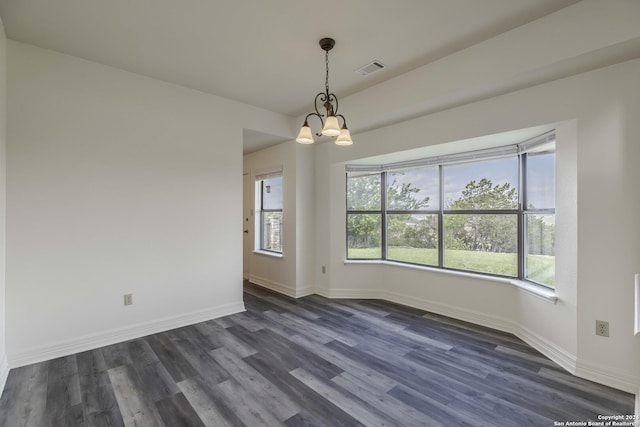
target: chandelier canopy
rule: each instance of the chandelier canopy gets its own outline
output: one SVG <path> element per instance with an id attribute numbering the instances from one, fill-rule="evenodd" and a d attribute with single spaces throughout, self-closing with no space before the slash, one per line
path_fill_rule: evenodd
<path id="1" fill-rule="evenodd" d="M 325 51 L 325 63 L 326 67 L 325 84 L 325 91 L 317 94 L 315 98 L 314 105 L 315 112 L 307 114 L 303 125 L 296 140 L 299 144 L 313 144 L 314 140 L 311 129 L 308 123 L 309 117 L 314 116 L 318 117 L 322 125 L 322 129 L 321 133 L 316 133 L 317 137 L 323 135 L 335 138 L 335 145 L 345 146 L 353 144 L 345 118 L 342 114 L 338 114 L 338 100 L 334 93 L 330 93 L 328 80 L 329 78 L 329 51 L 335 46 L 335 40 L 331 38 L 322 38 L 319 42 L 320 47 Z M 324 109 L 324 115 L 319 110 L 319 102 Z M 342 119 L 342 127 L 339 126 L 338 117 Z"/>

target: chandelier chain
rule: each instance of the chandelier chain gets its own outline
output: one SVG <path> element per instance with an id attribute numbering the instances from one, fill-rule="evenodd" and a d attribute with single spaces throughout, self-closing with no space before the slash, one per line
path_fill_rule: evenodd
<path id="1" fill-rule="evenodd" d="M 325 85 L 326 93 L 328 97 L 329 91 L 329 85 L 328 81 L 329 75 L 329 61 L 328 56 L 329 58 L 329 52 L 327 51 L 325 51 L 325 60 L 326 68 Z"/>

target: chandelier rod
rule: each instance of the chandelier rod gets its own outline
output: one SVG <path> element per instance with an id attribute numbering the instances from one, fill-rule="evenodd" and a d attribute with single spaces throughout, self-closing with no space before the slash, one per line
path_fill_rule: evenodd
<path id="1" fill-rule="evenodd" d="M 326 67 L 325 86 L 327 97 L 329 94 L 329 82 L 328 84 L 329 78 L 329 50 L 325 50 L 325 63 Z"/>

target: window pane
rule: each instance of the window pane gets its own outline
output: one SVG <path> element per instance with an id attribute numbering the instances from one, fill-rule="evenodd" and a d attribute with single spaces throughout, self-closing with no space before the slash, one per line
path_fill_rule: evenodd
<path id="1" fill-rule="evenodd" d="M 389 214 L 387 218 L 387 258 L 391 260 L 430 265 L 438 265 L 438 215 Z"/>
<path id="2" fill-rule="evenodd" d="M 518 209 L 518 157 L 509 158 L 484 161 L 456 165 L 444 166 L 444 177 L 445 209 L 454 210 L 503 209 Z"/>
<path id="3" fill-rule="evenodd" d="M 544 153 L 542 154 L 529 154 L 527 157 L 526 179 L 527 201 L 527 209 L 540 209 L 555 208 L 555 153 Z"/>
<path id="4" fill-rule="evenodd" d="M 262 197 L 263 209 L 268 210 L 274 209 L 277 210 L 281 210 L 283 206 L 282 201 L 282 176 L 264 179 L 263 181 L 262 190 Z"/>
<path id="5" fill-rule="evenodd" d="M 444 267 L 488 273 L 506 276 L 517 277 L 518 272 L 517 253 L 517 214 L 445 214 L 444 219 L 445 238 Z"/>
<path id="6" fill-rule="evenodd" d="M 422 167 L 387 173 L 387 210 L 416 210 L 439 209 L 439 167 Z"/>
<path id="7" fill-rule="evenodd" d="M 347 214 L 347 229 L 348 249 L 347 258 L 354 259 L 380 259 L 382 254 L 381 247 L 381 214 Z"/>
<path id="8" fill-rule="evenodd" d="M 364 211 L 369 210 L 374 211 L 381 210 L 381 174 L 375 174 L 373 175 L 348 176 L 347 181 L 347 210 L 360 210 Z"/>
<path id="9" fill-rule="evenodd" d="M 555 215 L 526 215 L 527 237 L 527 245 L 526 268 L 525 278 L 553 287 L 555 286 Z"/>
<path id="10" fill-rule="evenodd" d="M 282 219 L 283 215 L 282 212 L 262 212 L 262 245 L 260 249 L 278 252 L 282 252 Z"/>

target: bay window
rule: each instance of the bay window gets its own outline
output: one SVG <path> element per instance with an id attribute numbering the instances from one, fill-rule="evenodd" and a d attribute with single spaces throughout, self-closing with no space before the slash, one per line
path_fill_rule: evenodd
<path id="1" fill-rule="evenodd" d="M 521 143 L 508 146 L 385 165 L 347 165 L 347 259 L 377 259 L 528 280 L 550 287 L 555 287 L 555 134 L 552 132 Z"/>

